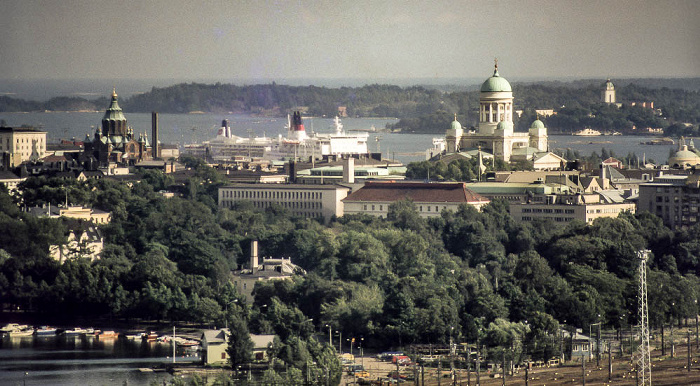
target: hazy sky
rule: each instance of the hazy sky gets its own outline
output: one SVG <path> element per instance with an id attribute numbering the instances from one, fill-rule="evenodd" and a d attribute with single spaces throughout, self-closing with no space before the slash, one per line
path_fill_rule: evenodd
<path id="1" fill-rule="evenodd" d="M 245 80 L 256 79 L 323 78 L 483 78 L 491 74 L 494 57 L 498 57 L 501 75 L 512 78 L 578 77 L 582 78 L 700 76 L 700 0 L 555 1 L 415 1 L 411 0 L 253 1 L 140 0 L 136 1 L 0 0 L 0 79 L 49 78 L 155 78 Z"/>

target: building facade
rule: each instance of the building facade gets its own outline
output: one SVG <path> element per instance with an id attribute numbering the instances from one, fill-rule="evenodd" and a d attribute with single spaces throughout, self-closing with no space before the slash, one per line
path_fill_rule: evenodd
<path id="1" fill-rule="evenodd" d="M 35 128 L 22 128 L 0 127 L 0 153 L 3 163 L 1 166 L 5 168 L 12 168 L 17 166 L 24 162 L 31 160 L 37 160 L 46 156 L 46 150 L 47 132 L 34 129 Z"/>
<path id="2" fill-rule="evenodd" d="M 656 177 L 653 182 L 639 184 L 639 191 L 638 210 L 652 213 L 661 218 L 665 225 L 673 229 L 686 229 L 698 223 L 700 219 L 700 188 L 699 177 L 695 175 L 688 176 L 674 175 Z"/>
<path id="3" fill-rule="evenodd" d="M 529 202 L 510 202 L 509 209 L 511 216 L 517 221 L 532 221 L 538 219 L 551 220 L 558 223 L 566 223 L 577 220 L 590 224 L 597 218 L 608 217 L 616 217 L 622 212 L 636 213 L 636 205 L 631 202 L 611 202 L 604 200 L 600 194 L 577 194 L 573 195 L 548 195 L 539 200 L 533 200 Z"/>
<path id="4" fill-rule="evenodd" d="M 291 214 L 308 218 L 320 219 L 326 224 L 333 216 L 340 217 L 343 213 L 343 199 L 348 195 L 350 188 L 338 185 L 313 185 L 291 184 L 237 184 L 218 188 L 218 205 L 222 208 L 231 208 L 237 203 L 249 201 L 257 209 L 264 209 L 276 204 L 288 210 Z"/>
<path id="5" fill-rule="evenodd" d="M 386 218 L 390 205 L 400 200 L 409 200 L 413 202 L 421 217 L 438 217 L 443 210 L 457 211 L 462 204 L 470 205 L 479 210 L 490 201 L 486 198 L 468 189 L 465 183 L 434 183 L 412 182 L 386 182 L 368 181 L 363 187 L 351 194 L 343 200 L 345 207 L 344 214 L 366 214 Z"/>

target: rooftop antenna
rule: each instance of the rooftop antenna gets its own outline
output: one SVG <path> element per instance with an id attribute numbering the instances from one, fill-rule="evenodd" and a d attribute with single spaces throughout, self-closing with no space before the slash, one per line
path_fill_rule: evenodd
<path id="1" fill-rule="evenodd" d="M 650 345 L 649 337 L 648 314 L 647 289 L 646 276 L 646 264 L 648 257 L 649 250 L 641 250 L 637 252 L 639 264 L 638 269 L 638 314 L 640 337 L 640 344 L 636 353 L 637 359 L 637 369 L 641 386 L 652 385 L 651 378 Z"/>

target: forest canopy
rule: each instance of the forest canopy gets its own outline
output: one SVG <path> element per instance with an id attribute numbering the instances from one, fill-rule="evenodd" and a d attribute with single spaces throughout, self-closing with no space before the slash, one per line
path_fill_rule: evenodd
<path id="1" fill-rule="evenodd" d="M 165 198 L 154 189 L 173 182 L 158 172 L 151 172 L 131 187 L 111 180 L 71 181 L 31 177 L 21 184 L 22 194 L 14 197 L 2 190 L 0 198 L 0 270 L 0 298 L 6 309 L 21 309 L 49 317 L 80 318 L 137 318 L 208 325 L 243 324 L 253 333 L 274 333 L 280 338 L 275 352 L 289 364 L 300 361 L 291 348 L 307 347 L 310 336 L 328 326 L 348 337 L 363 337 L 366 345 L 379 349 L 396 348 L 415 343 L 446 343 L 451 336 L 465 343 L 480 340 L 489 347 L 510 346 L 516 338 L 533 358 L 550 358 L 560 346 L 552 340 L 561 326 L 580 327 L 599 322 L 608 328 L 625 328 L 636 323 L 636 258 L 638 250 L 650 248 L 649 315 L 652 325 L 695 315 L 700 294 L 700 226 L 674 232 L 663 225 L 660 219 L 647 213 L 598 219 L 589 225 L 573 221 L 564 227 L 545 222 L 523 223 L 513 221 L 504 202 L 494 201 L 480 212 L 468 206 L 427 219 L 420 217 L 412 201 L 400 201 L 392 205 L 387 219 L 358 215 L 340 217 L 327 225 L 292 216 L 279 206 L 260 211 L 244 204 L 230 210 L 216 207 L 216 188 L 222 183 L 209 168 L 201 164 L 179 197 Z M 71 202 L 112 211 L 113 222 L 101 228 L 106 241 L 102 257 L 94 262 L 78 257 L 61 265 L 47 256 L 49 245 L 66 243 L 66 227 L 58 220 L 31 217 L 16 205 L 60 204 L 68 190 Z M 233 288 L 229 272 L 247 261 L 247 249 L 252 239 L 259 241 L 261 256 L 289 257 L 309 274 L 285 281 L 259 282 L 250 303 Z M 305 349 L 323 356 L 323 349 L 312 345 Z"/>

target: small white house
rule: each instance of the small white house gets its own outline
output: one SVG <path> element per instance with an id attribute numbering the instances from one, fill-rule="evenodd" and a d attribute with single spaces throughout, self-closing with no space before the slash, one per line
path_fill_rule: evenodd
<path id="1" fill-rule="evenodd" d="M 230 334 L 230 330 L 225 328 L 217 330 L 204 330 L 201 337 L 202 353 L 202 360 L 205 365 L 210 365 L 214 364 L 223 365 L 227 364 L 229 359 L 228 355 L 226 351 Z M 253 361 L 267 361 L 267 348 L 273 342 L 275 335 L 261 335 L 249 334 L 253 344 Z"/>

